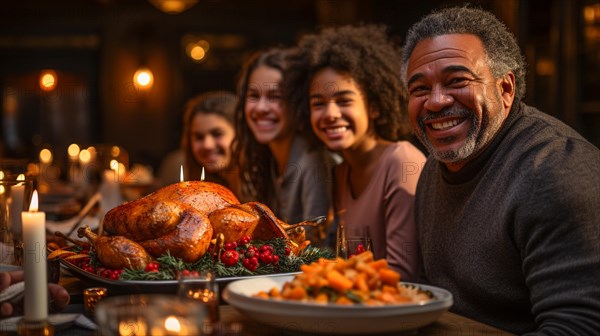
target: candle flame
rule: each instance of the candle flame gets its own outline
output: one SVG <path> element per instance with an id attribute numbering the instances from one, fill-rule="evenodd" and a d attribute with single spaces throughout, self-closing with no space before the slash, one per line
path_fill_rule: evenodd
<path id="1" fill-rule="evenodd" d="M 180 182 L 184 182 L 184 176 L 183 169 L 183 165 L 181 165 L 180 168 Z"/>
<path id="2" fill-rule="evenodd" d="M 204 181 L 205 179 L 205 174 L 204 167 L 202 167 L 201 177 L 201 181 Z"/>
<path id="3" fill-rule="evenodd" d="M 17 186 L 19 185 L 23 185 L 25 184 L 21 182 L 24 181 L 25 181 L 25 175 L 23 174 L 19 174 L 16 180 L 20 182 L 16 184 Z"/>
<path id="4" fill-rule="evenodd" d="M 38 210 L 38 202 L 39 204 L 38 198 L 38 194 L 37 190 L 34 190 L 30 205 L 29 210 L 29 212 L 37 212 Z"/>

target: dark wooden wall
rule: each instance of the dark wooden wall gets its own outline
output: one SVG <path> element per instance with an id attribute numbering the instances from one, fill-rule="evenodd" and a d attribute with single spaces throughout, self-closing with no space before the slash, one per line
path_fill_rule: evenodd
<path id="1" fill-rule="evenodd" d="M 388 25 L 392 34 L 401 40 L 406 29 L 420 17 L 435 7 L 465 2 L 435 0 L 410 2 L 391 0 L 291 0 L 283 1 L 261 0 L 201 0 L 189 10 L 177 15 L 165 14 L 143 0 L 33 0 L 2 4 L 0 11 L 0 88 L 3 98 L 2 135 L 0 139 L 0 156 L 25 157 L 33 159 L 42 146 L 51 146 L 59 158 L 65 155 L 68 144 L 119 144 L 130 152 L 130 161 L 156 167 L 164 155 L 177 146 L 180 134 L 182 108 L 187 99 L 206 90 L 234 90 L 236 76 L 245 57 L 258 48 L 276 45 L 292 45 L 300 36 L 321 26 L 365 22 L 375 22 Z M 473 2 L 498 14 L 517 35 L 530 62 L 529 87 L 527 101 L 566 121 L 598 145 L 600 129 L 598 98 L 584 92 L 598 92 L 598 56 L 591 50 L 587 59 L 584 51 L 600 43 L 585 41 L 583 11 L 586 6 L 593 6 L 599 1 L 525 0 L 483 0 Z M 201 37 L 212 43 L 205 61 L 197 63 L 187 57 L 183 41 L 190 35 Z M 132 73 L 142 65 L 154 71 L 155 85 L 147 93 L 132 86 Z M 59 75 L 59 87 L 51 93 L 42 92 L 37 85 L 37 77 L 41 69 L 55 69 Z"/>

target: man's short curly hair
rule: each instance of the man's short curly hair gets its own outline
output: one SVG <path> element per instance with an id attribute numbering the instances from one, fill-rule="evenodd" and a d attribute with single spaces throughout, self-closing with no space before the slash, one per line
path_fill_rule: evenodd
<path id="1" fill-rule="evenodd" d="M 403 82 L 406 86 L 408 61 L 416 45 L 422 40 L 442 35 L 453 34 L 471 34 L 476 36 L 481 40 L 488 59 L 488 64 L 494 77 L 498 78 L 506 73 L 511 72 L 515 75 L 516 89 L 515 99 L 520 100 L 525 96 L 526 85 L 525 81 L 526 71 L 526 64 L 516 39 L 504 24 L 490 12 L 481 9 L 466 7 L 447 8 L 435 11 L 423 18 L 409 29 L 403 48 L 402 67 L 402 74 Z"/>
<path id="2" fill-rule="evenodd" d="M 360 26 L 346 26 L 322 29 L 318 34 L 305 35 L 301 38 L 295 51 L 288 56 L 288 71 L 284 79 L 283 92 L 290 109 L 304 132 L 315 142 L 316 137 L 312 135 L 310 123 L 309 93 L 311 81 L 316 72 L 327 67 L 348 75 L 358 84 L 366 98 L 367 107 L 376 109 L 380 115 L 374 122 L 375 132 L 379 137 L 393 141 L 405 138 L 409 133 L 408 124 L 406 120 L 406 94 L 401 82 L 400 49 L 387 35 L 387 27 L 380 25 L 362 25 Z"/>

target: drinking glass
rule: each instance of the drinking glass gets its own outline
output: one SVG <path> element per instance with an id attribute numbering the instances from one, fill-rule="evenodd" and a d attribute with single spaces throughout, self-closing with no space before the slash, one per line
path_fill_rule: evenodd
<path id="1" fill-rule="evenodd" d="M 17 180 L 16 178 L 4 175 L 0 182 L 0 242 L 1 248 L 0 263 L 15 265 L 22 265 L 22 232 L 21 213 L 28 210 L 30 200 L 33 186 L 33 181 L 29 179 L 21 180 Z"/>
<path id="2" fill-rule="evenodd" d="M 363 231 L 361 230 L 355 230 L 348 232 L 344 226 L 345 225 L 339 225 L 337 229 L 336 252 L 336 257 L 347 259 L 355 255 L 368 251 L 373 251 L 372 241 L 368 230 Z"/>
<path id="3" fill-rule="evenodd" d="M 183 299 L 192 300 L 201 304 L 206 307 L 208 314 L 208 324 L 213 325 L 219 321 L 219 289 L 213 272 L 202 272 L 198 274 L 180 275 L 178 279 L 178 296 Z"/>
<path id="4" fill-rule="evenodd" d="M 372 251 L 372 242 L 370 237 L 366 236 L 348 236 L 346 240 L 347 245 L 346 250 L 348 254 L 348 258 L 361 253 L 368 251 Z"/>

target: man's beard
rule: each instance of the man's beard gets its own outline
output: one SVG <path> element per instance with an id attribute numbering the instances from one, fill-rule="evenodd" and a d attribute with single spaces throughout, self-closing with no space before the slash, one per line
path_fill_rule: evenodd
<path id="1" fill-rule="evenodd" d="M 429 152 L 437 160 L 446 163 L 456 163 L 467 160 L 476 154 L 488 144 L 500 128 L 504 120 L 502 112 L 498 111 L 491 120 L 489 111 L 485 110 L 482 114 L 482 121 L 475 112 L 469 109 L 454 105 L 439 112 L 426 115 L 419 120 L 419 127 L 416 134 Z M 425 132 L 425 121 L 448 117 L 457 117 L 462 119 L 471 118 L 471 126 L 462 146 L 455 150 L 438 151 L 429 140 Z M 449 137 L 442 140 L 448 143 L 455 141 L 455 137 Z M 495 97 L 499 103 L 501 98 L 496 91 Z M 500 109 L 500 104 L 495 104 Z"/>

